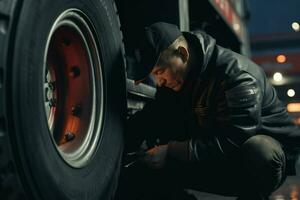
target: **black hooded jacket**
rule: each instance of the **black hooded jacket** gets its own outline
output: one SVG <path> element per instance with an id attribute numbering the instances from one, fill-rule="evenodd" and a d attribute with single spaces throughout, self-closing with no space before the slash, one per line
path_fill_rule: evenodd
<path id="1" fill-rule="evenodd" d="M 300 146 L 300 132 L 278 97 L 274 88 L 267 80 L 266 76 L 262 69 L 246 57 L 217 45 L 214 39 L 208 35 L 202 32 L 193 33 L 184 31 L 184 35 L 188 42 L 191 61 L 189 65 L 188 73 L 182 90 L 174 96 L 182 100 L 171 109 L 177 109 L 180 107 L 184 107 L 186 111 L 184 115 L 187 139 L 182 142 L 171 142 L 169 146 L 169 153 L 181 158 L 188 154 L 188 160 L 196 162 L 201 162 L 210 157 L 229 157 L 235 155 L 243 143 L 253 135 L 261 134 L 268 135 L 276 139 L 281 143 L 284 150 L 291 155 L 295 155 Z M 162 102 L 166 89 L 162 88 L 158 88 L 155 101 Z M 144 113 L 146 115 L 155 109 L 153 105 L 145 108 Z M 293 164 L 291 164 L 290 174 L 294 173 Z M 290 163 L 294 162 L 294 156 L 289 157 Z M 184 153 L 185 148 L 189 153 Z M 135 125 L 140 122 L 135 122 Z"/>
<path id="2" fill-rule="evenodd" d="M 218 46 L 213 38 L 203 32 L 191 33 L 187 32 L 183 34 L 188 41 L 192 59 L 197 60 L 192 63 L 183 91 L 183 96 L 191 94 L 191 100 L 192 114 L 196 121 L 197 125 L 190 129 L 191 140 L 189 142 L 189 152 L 192 160 L 200 160 L 212 154 L 228 156 L 235 153 L 242 144 L 249 138 L 254 135 L 261 134 L 268 135 L 278 140 L 282 145 L 284 150 L 289 153 L 296 151 L 300 146 L 300 130 L 294 123 L 292 118 L 287 112 L 285 107 L 279 99 L 273 86 L 268 82 L 265 74 L 261 68 L 247 58 L 230 50 Z M 201 135 L 200 139 L 197 137 Z"/>

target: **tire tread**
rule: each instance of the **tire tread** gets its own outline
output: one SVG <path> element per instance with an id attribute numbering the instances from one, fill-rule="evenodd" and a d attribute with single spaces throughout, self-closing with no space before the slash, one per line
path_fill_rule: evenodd
<path id="1" fill-rule="evenodd" d="M 12 45 L 10 45 L 10 42 L 13 41 L 14 33 L 13 27 L 17 21 L 18 15 L 15 15 L 20 7 L 21 2 L 17 0 L 0 0 L 0 45 L 2 49 L 0 56 L 0 161 L 0 199 L 7 200 L 17 200 L 26 199 L 23 191 L 17 174 L 16 165 L 13 158 L 12 154 L 12 150 L 10 144 L 10 139 L 8 134 L 7 123 L 6 106 L 6 97 L 7 93 L 5 92 L 6 86 L 4 82 L 5 80 L 5 75 L 7 68 L 9 65 L 9 56 L 13 49 Z"/>

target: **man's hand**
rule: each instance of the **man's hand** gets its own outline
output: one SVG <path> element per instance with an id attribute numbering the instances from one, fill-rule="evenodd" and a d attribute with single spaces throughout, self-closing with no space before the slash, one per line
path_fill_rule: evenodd
<path id="1" fill-rule="evenodd" d="M 147 165 L 152 168 L 159 169 L 163 167 L 164 167 L 166 161 L 168 148 L 168 145 L 158 145 L 160 146 L 155 146 L 155 147 L 151 149 L 146 152 L 144 158 L 143 156 L 142 160 Z"/>

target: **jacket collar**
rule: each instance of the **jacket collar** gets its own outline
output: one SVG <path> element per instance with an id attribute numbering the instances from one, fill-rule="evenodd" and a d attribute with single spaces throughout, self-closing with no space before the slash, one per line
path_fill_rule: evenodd
<path id="1" fill-rule="evenodd" d="M 207 71 L 209 71 L 208 68 L 209 65 L 212 60 L 213 55 L 216 48 L 216 40 L 211 37 L 203 32 L 197 31 L 199 32 L 183 32 L 183 34 L 187 41 L 189 46 L 190 58 L 190 60 L 188 64 L 188 71 L 186 76 L 182 91 L 189 90 L 188 88 L 190 88 L 196 80 L 204 78 Z"/>

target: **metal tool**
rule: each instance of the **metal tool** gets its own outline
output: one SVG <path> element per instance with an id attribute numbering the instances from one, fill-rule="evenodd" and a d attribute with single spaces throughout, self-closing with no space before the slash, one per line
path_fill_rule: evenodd
<path id="1" fill-rule="evenodd" d="M 126 157 L 128 157 L 126 158 L 131 157 L 130 161 L 131 159 L 132 161 L 122 166 L 126 168 L 127 168 L 136 163 L 136 161 L 137 163 L 139 159 L 144 156 L 147 150 L 138 150 L 140 151 L 130 152 L 125 154 Z"/>

